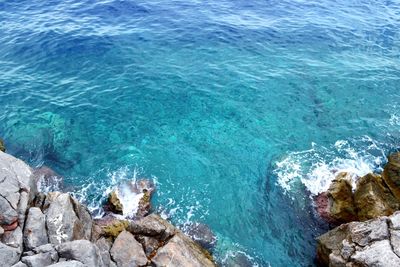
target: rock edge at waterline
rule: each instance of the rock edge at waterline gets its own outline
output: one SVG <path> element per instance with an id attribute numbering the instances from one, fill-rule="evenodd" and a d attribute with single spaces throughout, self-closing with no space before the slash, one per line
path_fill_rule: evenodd
<path id="1" fill-rule="evenodd" d="M 80 203 L 68 193 L 54 192 L 43 194 L 38 191 L 39 178 L 28 165 L 12 156 L 0 151 L 0 252 L 1 266 L 35 267 L 52 266 L 84 266 L 88 267 L 115 266 L 119 267 L 148 266 L 216 266 L 210 253 L 167 221 L 154 213 L 134 220 L 121 220 L 109 215 L 105 218 L 94 220 L 86 207 Z"/>
<path id="2" fill-rule="evenodd" d="M 400 155 L 400 151 L 389 156 L 382 175 L 370 173 L 356 180 L 356 188 L 352 188 L 351 173 L 339 173 L 327 191 L 316 197 L 316 207 L 320 216 L 333 225 L 340 225 L 317 238 L 317 261 L 321 266 L 338 267 L 387 267 L 400 266 L 400 210 Z"/>

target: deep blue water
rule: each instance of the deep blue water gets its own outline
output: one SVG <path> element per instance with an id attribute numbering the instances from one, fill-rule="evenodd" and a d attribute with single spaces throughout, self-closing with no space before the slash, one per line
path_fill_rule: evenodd
<path id="1" fill-rule="evenodd" d="M 154 200 L 155 208 L 179 225 L 191 220 L 206 223 L 213 229 L 219 239 L 215 254 L 220 263 L 239 251 L 245 253 L 259 266 L 312 266 L 315 250 L 315 237 L 326 229 L 314 215 L 309 196 L 324 189 L 332 177 L 332 170 L 345 169 L 361 174 L 381 167 L 387 153 L 400 146 L 400 1 L 331 0 L 308 1 L 195 1 L 92 1 L 88 0 L 40 1 L 2 1 L 0 5 L 0 137 L 4 137 L 9 152 L 28 161 L 34 166 L 49 165 L 65 177 L 65 183 L 75 190 L 77 196 L 85 199 L 96 212 L 105 195 L 105 190 L 122 179 L 130 179 L 139 173 L 138 177 L 152 177 L 158 181 L 158 190 Z"/>

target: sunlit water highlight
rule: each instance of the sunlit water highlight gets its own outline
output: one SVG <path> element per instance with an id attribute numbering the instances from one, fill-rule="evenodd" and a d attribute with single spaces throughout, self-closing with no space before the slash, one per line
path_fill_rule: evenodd
<path id="1" fill-rule="evenodd" d="M 0 134 L 6 141 L 9 152 L 28 161 L 34 166 L 48 165 L 65 177 L 65 183 L 80 198 L 86 201 L 95 212 L 111 187 L 126 179 L 149 177 L 158 181 L 154 203 L 156 210 L 176 223 L 199 222 L 208 224 L 219 238 L 215 254 L 220 263 L 235 253 L 246 253 L 255 265 L 265 266 L 309 266 L 314 264 L 315 237 L 326 229 L 315 218 L 309 196 L 327 188 L 335 170 L 350 170 L 359 175 L 373 170 L 379 171 L 388 152 L 399 147 L 400 52 L 400 7 L 397 1 L 191 1 L 76 1 L 0 1 L 0 98 L 2 110 L 0 114 Z"/>

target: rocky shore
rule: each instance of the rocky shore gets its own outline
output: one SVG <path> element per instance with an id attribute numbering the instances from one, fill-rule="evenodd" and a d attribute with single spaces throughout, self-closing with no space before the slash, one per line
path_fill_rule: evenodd
<path id="1" fill-rule="evenodd" d="M 138 208 L 134 210 L 130 219 L 118 217 L 115 213 L 122 212 L 124 208 L 120 201 L 121 196 L 120 191 L 115 191 L 111 196 L 106 216 L 99 219 L 93 219 L 88 209 L 68 193 L 58 192 L 45 193 L 40 191 L 41 184 L 57 182 L 58 176 L 49 169 L 34 170 L 22 161 L 5 153 L 4 144 L 0 143 L 0 266 L 33 267 L 53 266 L 60 267 L 72 267 L 85 266 L 89 267 L 108 266 L 126 267 L 139 266 L 216 266 L 212 256 L 206 248 L 213 245 L 215 238 L 211 235 L 202 236 L 195 241 L 158 215 L 150 213 L 150 199 L 153 190 L 150 183 L 142 181 L 131 185 L 133 190 L 137 190 L 140 200 Z M 199 233 L 193 227 L 194 235 Z"/>
<path id="2" fill-rule="evenodd" d="M 362 266 L 387 267 L 400 266 L 400 210 L 400 164 L 400 151 L 390 155 L 387 163 L 382 174 L 371 173 L 361 177 L 355 177 L 349 173 L 339 173 L 333 181 L 328 191 L 317 196 L 315 200 L 317 212 L 321 217 L 332 225 L 337 227 L 324 234 L 317 239 L 317 261 L 321 266 L 340 267 L 357 267 Z"/>

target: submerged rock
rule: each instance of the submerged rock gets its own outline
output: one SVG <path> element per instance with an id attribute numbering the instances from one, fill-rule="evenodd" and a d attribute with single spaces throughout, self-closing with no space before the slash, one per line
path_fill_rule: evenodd
<path id="1" fill-rule="evenodd" d="M 204 248 L 210 251 L 214 248 L 217 242 L 217 238 L 208 226 L 204 224 L 200 223 L 192 223 L 188 225 L 187 224 L 185 233 L 200 245 Z"/>

